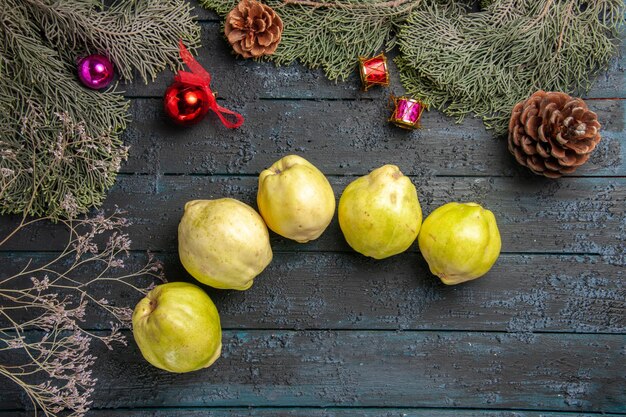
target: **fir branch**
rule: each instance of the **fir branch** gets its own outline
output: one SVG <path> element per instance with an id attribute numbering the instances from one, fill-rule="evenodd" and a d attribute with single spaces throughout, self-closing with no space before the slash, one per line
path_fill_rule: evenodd
<path id="1" fill-rule="evenodd" d="M 131 81 L 134 69 L 144 81 L 153 80 L 159 72 L 167 66 L 173 69 L 179 66 L 177 39 L 182 39 L 191 50 L 197 47 L 199 38 L 199 27 L 192 20 L 190 3 L 178 0 L 147 0 L 137 1 L 119 0 L 103 12 L 93 8 L 94 1 L 86 0 L 59 1 L 45 0 L 23 0 L 28 4 L 33 18 L 40 22 L 46 38 L 55 50 L 72 51 L 77 54 L 91 52 L 101 53 L 109 57 L 123 78 Z"/>
<path id="2" fill-rule="evenodd" d="M 3 134 L 0 140 L 0 212 L 22 213 L 39 216 L 49 214 L 55 217 L 71 217 L 101 203 L 105 191 L 112 185 L 121 162 L 126 158 L 126 149 L 119 138 L 119 131 L 125 127 L 127 102 L 118 94 L 89 91 L 81 86 L 72 72 L 73 68 L 62 59 L 58 52 L 44 45 L 36 33 L 37 27 L 23 14 L 27 11 L 22 7 L 14 7 L 4 12 L 12 18 L 0 21 L 0 34 L 5 46 L 2 55 L 7 65 L 7 77 L 0 78 L 0 102 L 6 103 L 6 110 L 0 114 L 0 124 Z"/>
<path id="3" fill-rule="evenodd" d="M 410 15 L 399 34 L 401 57 L 397 60 L 401 81 L 408 92 L 421 98 L 431 105 L 461 119 L 471 112 L 483 118 L 487 126 L 495 128 L 497 133 L 505 131 L 512 106 L 538 89 L 567 92 L 578 96 L 589 90 L 591 76 L 606 66 L 615 52 L 619 28 L 623 23 L 624 3 L 620 0 L 598 0 L 593 2 L 544 0 L 529 2 L 514 0 L 494 0 L 486 10 L 479 13 L 463 13 L 435 5 L 426 5 Z"/>
<path id="4" fill-rule="evenodd" d="M 278 64 L 289 64 L 297 60 L 310 67 L 322 67 L 330 79 L 346 78 L 355 69 L 358 56 L 372 56 L 382 48 L 393 48 L 397 37 L 400 47 L 400 55 L 397 59 L 401 82 L 409 93 L 461 120 L 471 111 L 483 118 L 487 126 L 503 132 L 514 104 L 539 89 L 561 91 L 579 96 L 590 88 L 592 76 L 605 67 L 615 54 L 620 30 L 623 24 L 625 8 L 623 0 L 481 0 L 484 10 L 470 13 L 468 2 L 448 0 L 282 0 L 268 0 L 268 4 L 276 10 L 283 20 L 285 29 L 276 53 L 269 58 Z M 237 0 L 200 0 L 203 5 L 224 16 L 235 6 Z"/>
<path id="5" fill-rule="evenodd" d="M 344 79 L 354 72 L 360 56 L 373 56 L 384 48 L 392 48 L 395 39 L 392 31 L 403 21 L 413 8 L 420 4 L 421 0 L 345 0 L 341 1 L 274 0 L 265 2 L 279 14 L 284 23 L 282 38 L 277 50 L 269 58 L 279 65 L 286 65 L 299 61 L 312 68 L 322 67 L 329 79 Z M 226 14 L 237 4 L 237 0 L 200 0 L 202 5 L 213 10 L 222 15 Z"/>
<path id="6" fill-rule="evenodd" d="M 0 213 L 20 213 L 24 215 L 49 216 L 55 219 L 73 217 L 101 204 L 107 191 L 112 185 L 122 162 L 126 159 L 128 149 L 123 144 L 119 134 L 126 127 L 128 103 L 119 93 L 88 90 L 77 81 L 74 59 L 88 48 L 90 52 L 104 52 L 98 47 L 109 48 L 114 54 L 118 70 L 129 79 L 134 69 L 146 80 L 167 64 L 176 65 L 179 34 L 184 39 L 197 39 L 198 27 L 191 22 L 188 4 L 182 0 L 139 0 L 119 3 L 112 8 L 112 12 L 99 10 L 98 2 L 92 0 L 62 1 L 40 0 L 0 0 Z M 160 21 L 156 14 L 169 21 L 169 26 Z M 98 35 L 108 31 L 99 41 Z"/>

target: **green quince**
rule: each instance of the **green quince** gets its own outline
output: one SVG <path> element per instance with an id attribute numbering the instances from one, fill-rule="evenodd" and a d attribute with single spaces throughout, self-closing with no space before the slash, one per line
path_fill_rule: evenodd
<path id="1" fill-rule="evenodd" d="M 231 198 L 224 198 L 213 200 L 196 200 L 186 203 L 183 216 L 178 227 L 178 249 L 181 262 L 190 275 L 206 285 L 222 289 L 246 290 L 252 286 L 254 278 L 262 272 L 271 261 L 273 256 L 267 228 L 260 215 L 248 205 Z"/>
<path id="2" fill-rule="evenodd" d="M 440 278 L 442 282 L 448 285 L 452 285 L 479 278 L 488 272 L 494 264 L 499 256 L 501 248 L 501 239 L 494 214 L 475 203 L 459 203 L 453 202 L 444 205 L 433 211 L 424 221 L 418 239 L 420 251 L 427 262 L 432 273 Z"/>
<path id="3" fill-rule="evenodd" d="M 298 155 L 288 155 L 274 163 L 271 167 L 262 171 L 259 176 L 257 200 L 259 211 L 269 228 L 278 234 L 301 243 L 305 243 L 318 238 L 329 225 L 334 215 L 335 207 L 335 198 L 331 185 L 323 173 L 312 164 Z"/>
<path id="4" fill-rule="evenodd" d="M 422 213 L 416 189 L 410 179 L 402 174 L 396 165 L 386 165 L 374 170 L 369 174 L 359 178 L 348 185 L 341 195 L 338 208 L 339 225 L 348 244 L 356 251 L 364 255 L 378 259 L 382 259 L 401 253 L 408 249 L 418 236 L 422 219 Z"/>
<path id="5" fill-rule="evenodd" d="M 192 284 L 181 282 L 174 282 L 160 285 L 151 290 L 135 307 L 132 318 L 134 338 L 144 358 L 155 367 L 174 373 L 184 373 L 208 367 L 218 359 L 221 353 L 222 339 L 220 320 L 217 309 L 207 294 L 200 288 Z"/>

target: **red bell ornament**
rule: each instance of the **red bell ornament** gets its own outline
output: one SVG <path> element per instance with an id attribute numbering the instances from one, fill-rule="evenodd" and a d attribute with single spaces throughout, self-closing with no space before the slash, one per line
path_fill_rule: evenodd
<path id="1" fill-rule="evenodd" d="M 207 114 L 210 109 L 210 103 L 208 93 L 204 88 L 178 81 L 174 81 L 167 89 L 164 98 L 164 111 L 173 121 L 181 125 L 188 126 L 199 122 Z"/>
<path id="2" fill-rule="evenodd" d="M 416 99 L 407 97 L 396 97 L 392 96 L 391 99 L 394 104 L 394 110 L 389 120 L 392 123 L 402 128 L 409 129 L 421 128 L 420 123 L 421 116 L 426 106 L 425 104 Z"/>
<path id="3" fill-rule="evenodd" d="M 217 102 L 215 96 L 210 87 L 211 76 L 193 57 L 179 40 L 180 57 L 191 71 L 178 71 L 172 84 L 167 88 L 164 98 L 164 112 L 176 123 L 187 126 L 199 122 L 210 110 L 215 113 L 225 127 L 230 128 L 238 128 L 245 120 L 240 114 L 222 107 Z"/>
<path id="4" fill-rule="evenodd" d="M 389 84 L 389 74 L 386 56 L 382 53 L 372 58 L 359 57 L 360 74 L 364 90 L 366 91 L 371 87 L 375 85 L 388 86 Z"/>

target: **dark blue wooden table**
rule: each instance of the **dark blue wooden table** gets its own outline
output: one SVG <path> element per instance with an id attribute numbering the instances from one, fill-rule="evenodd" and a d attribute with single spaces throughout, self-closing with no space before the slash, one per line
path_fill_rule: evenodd
<path id="1" fill-rule="evenodd" d="M 272 235 L 274 261 L 247 292 L 207 290 L 218 306 L 224 330 L 223 357 L 210 369 L 182 375 L 167 374 L 145 363 L 134 343 L 110 352 L 103 346 L 95 345 L 97 386 L 91 413 L 95 417 L 230 417 L 521 416 L 626 415 L 626 154 L 624 58 L 617 60 L 586 97 L 603 126 L 603 140 L 587 165 L 572 176 L 553 181 L 534 176 L 517 165 L 506 149 L 506 139 L 494 137 L 479 121 L 471 118 L 459 124 L 435 111 L 424 114 L 422 131 L 408 132 L 388 125 L 387 95 L 402 92 L 396 73 L 388 90 L 361 91 L 357 73 L 344 83 L 328 82 L 321 73 L 298 66 L 282 67 L 235 59 L 220 33 L 220 22 L 213 15 L 198 9 L 203 31 L 199 60 L 213 75 L 213 84 L 224 104 L 244 114 L 247 122 L 235 132 L 223 128 L 214 116 L 189 130 L 173 127 L 163 118 L 161 97 L 172 76 L 164 73 L 155 84 L 127 86 L 133 121 L 124 136 L 132 152 L 104 206 L 124 208 L 134 225 L 128 230 L 133 241 L 132 263 L 142 264 L 149 249 L 165 262 L 168 280 L 191 280 L 177 260 L 176 228 L 186 200 L 230 196 L 255 206 L 257 173 L 285 155 L 295 153 L 305 157 L 326 173 L 338 196 L 350 180 L 386 163 L 395 163 L 415 182 L 425 214 L 448 201 L 477 201 L 494 212 L 499 222 L 504 251 L 492 271 L 480 280 L 448 288 L 431 275 L 415 244 L 408 252 L 380 262 L 350 251 L 335 220 L 319 240 L 302 245 Z M 0 265 L 21 265 L 28 257 L 51 258 L 64 242 L 57 226 L 45 225 L 3 247 Z M 0 417 L 32 416 L 26 398 L 5 380 L 0 382 L 0 411 Z M 121 305 L 134 305 L 138 295 L 101 289 Z M 86 325 L 95 330 L 106 330 L 109 322 L 94 315 Z"/>

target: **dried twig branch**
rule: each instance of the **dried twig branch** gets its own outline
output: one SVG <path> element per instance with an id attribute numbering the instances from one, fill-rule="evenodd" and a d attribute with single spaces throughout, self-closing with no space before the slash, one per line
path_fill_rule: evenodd
<path id="1" fill-rule="evenodd" d="M 144 265 L 130 272 L 125 262 L 129 255 L 130 240 L 121 230 L 129 225 L 118 210 L 111 216 L 98 215 L 81 220 L 63 221 L 70 231 L 64 251 L 49 262 L 37 262 L 31 258 L 17 273 L 0 276 L 0 343 L 0 374 L 21 387 L 28 396 L 36 410 L 41 410 L 45 416 L 53 416 L 65 410 L 71 417 L 82 417 L 87 412 L 96 382 L 90 369 L 96 359 L 90 352 L 92 341 L 100 341 L 110 348 L 116 343 L 127 344 L 119 329 L 130 325 L 132 311 L 130 307 L 111 305 L 106 299 L 93 295 L 97 285 L 106 282 L 108 288 L 123 286 L 133 289 L 139 296 L 146 293 L 156 281 L 162 281 L 161 264 L 150 257 Z M 88 309 L 99 310 L 111 318 L 111 331 L 107 334 L 98 334 L 83 328 L 83 321 Z M 9 236 L 16 236 L 35 221 L 21 223 Z M 47 382 L 36 384 L 32 381 L 43 379 Z M 9 241 L 7 236 L 1 242 Z"/>

